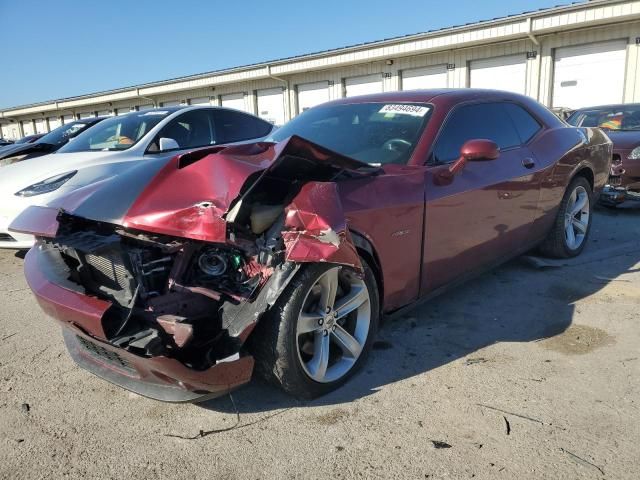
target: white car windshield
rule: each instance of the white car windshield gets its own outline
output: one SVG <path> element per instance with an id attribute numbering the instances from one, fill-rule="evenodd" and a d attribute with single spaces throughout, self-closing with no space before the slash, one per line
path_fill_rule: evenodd
<path id="1" fill-rule="evenodd" d="M 164 110 L 150 110 L 142 112 L 137 112 L 104 120 L 82 133 L 58 151 L 60 153 L 65 153 L 95 151 L 119 151 L 129 149 L 161 121 L 167 117 L 171 112 Z"/>

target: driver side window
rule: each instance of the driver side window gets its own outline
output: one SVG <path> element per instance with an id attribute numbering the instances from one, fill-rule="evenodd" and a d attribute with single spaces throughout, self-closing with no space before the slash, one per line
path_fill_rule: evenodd
<path id="1" fill-rule="evenodd" d="M 445 125 L 436 142 L 429 163 L 436 164 L 451 163 L 459 158 L 461 146 L 467 141 L 474 139 L 487 139 L 495 142 L 503 150 L 519 146 L 521 141 L 512 121 L 500 103 L 487 103 L 467 105 L 457 108 L 447 119 Z"/>
<path id="2" fill-rule="evenodd" d="M 148 148 L 148 152 L 152 153 L 160 151 L 160 138 L 165 138 L 174 140 L 179 147 L 170 150 L 178 150 L 209 146 L 216 143 L 216 139 L 211 110 L 194 110 L 179 116 L 166 125 L 154 139 Z"/>

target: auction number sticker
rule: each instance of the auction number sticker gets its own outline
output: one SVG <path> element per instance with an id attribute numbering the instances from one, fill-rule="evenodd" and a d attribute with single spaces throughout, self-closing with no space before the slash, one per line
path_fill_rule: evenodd
<path id="1" fill-rule="evenodd" d="M 387 115 L 407 115 L 420 117 L 424 117 L 430 110 L 430 108 L 426 106 L 421 106 L 406 104 L 387 104 L 382 107 L 379 111 L 379 113 Z"/>

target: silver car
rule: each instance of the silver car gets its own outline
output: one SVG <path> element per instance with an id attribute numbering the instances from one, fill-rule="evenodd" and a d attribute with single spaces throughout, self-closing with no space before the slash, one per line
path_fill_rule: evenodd
<path id="1" fill-rule="evenodd" d="M 152 178 L 168 160 L 177 154 L 196 148 L 259 139 L 271 133 L 273 125 L 255 116 L 237 110 L 215 107 L 194 106 L 152 109 L 106 119 L 82 133 L 53 154 L 43 156 L 3 167 L 0 177 L 0 248 L 28 248 L 35 242 L 32 236 L 10 232 L 8 228 L 12 221 L 26 208 L 32 205 L 45 205 L 56 197 L 60 196 L 133 169 L 137 169 L 136 181 L 143 182 Z M 128 205 L 128 191 L 121 191 L 117 198 L 105 199 L 107 203 L 119 202 L 124 208 Z"/>

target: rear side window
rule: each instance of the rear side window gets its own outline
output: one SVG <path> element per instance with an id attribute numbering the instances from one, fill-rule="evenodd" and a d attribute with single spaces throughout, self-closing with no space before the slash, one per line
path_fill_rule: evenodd
<path id="1" fill-rule="evenodd" d="M 217 136 L 217 144 L 230 143 L 244 140 L 261 138 L 269 134 L 273 128 L 273 125 L 261 119 L 242 112 L 231 110 L 216 110 L 214 114 L 215 124 L 215 128 Z"/>
<path id="2" fill-rule="evenodd" d="M 542 128 L 538 121 L 526 110 L 522 107 L 518 105 L 510 103 L 505 103 L 504 107 L 514 123 L 522 143 L 526 143 Z"/>
<path id="3" fill-rule="evenodd" d="M 521 144 L 520 136 L 516 130 L 514 123 L 508 115 L 504 108 L 504 104 L 497 103 L 467 105 L 457 108 L 448 118 L 445 125 L 438 138 L 429 163 L 447 163 L 455 161 L 459 157 L 461 147 L 466 141 L 474 139 L 486 139 L 494 141 L 503 150 L 515 147 Z"/>
<path id="4" fill-rule="evenodd" d="M 202 110 L 190 111 L 179 116 L 171 121 L 162 129 L 148 148 L 148 152 L 159 152 L 160 138 L 168 138 L 174 140 L 179 147 L 172 150 L 184 149 L 208 146 L 216 143 L 216 137 L 211 116 L 211 110 Z"/>

